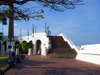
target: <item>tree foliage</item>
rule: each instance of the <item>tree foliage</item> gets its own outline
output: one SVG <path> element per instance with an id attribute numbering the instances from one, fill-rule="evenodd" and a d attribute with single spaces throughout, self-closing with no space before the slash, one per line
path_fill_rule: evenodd
<path id="1" fill-rule="evenodd" d="M 37 2 L 38 3 L 43 7 L 48 7 L 52 10 L 61 11 L 62 12 L 66 9 L 75 9 L 75 6 L 78 5 L 83 5 L 86 3 L 84 1 L 86 0 L 0 0 L 0 21 L 3 22 L 1 23 L 6 25 L 7 23 L 7 18 L 13 19 L 12 18 L 15 20 L 23 20 L 27 21 L 31 18 L 36 19 L 36 17 L 44 18 L 43 15 L 40 14 L 43 12 L 33 10 L 37 8 L 34 7 L 27 7 L 23 8 L 22 5 L 24 5 L 31 1 L 33 2 Z M 14 13 L 14 16 L 12 17 L 11 18 L 10 13 L 14 12 L 12 13 Z"/>

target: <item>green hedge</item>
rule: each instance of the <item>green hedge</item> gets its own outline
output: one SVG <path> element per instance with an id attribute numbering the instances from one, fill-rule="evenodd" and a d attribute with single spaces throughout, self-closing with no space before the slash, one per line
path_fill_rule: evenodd
<path id="1" fill-rule="evenodd" d="M 18 45 L 20 51 L 21 47 L 21 44 L 15 44 L 15 50 Z"/>
<path id="2" fill-rule="evenodd" d="M 27 45 L 28 43 L 28 47 L 33 48 L 33 46 L 32 42 L 28 42 Z"/>
<path id="3" fill-rule="evenodd" d="M 28 49 L 27 42 L 23 42 L 21 45 L 23 51 L 29 50 Z"/>
<path id="4" fill-rule="evenodd" d="M 33 48 L 33 46 L 32 42 L 28 42 L 27 44 L 27 42 L 23 42 L 21 45 L 23 51 L 27 51 L 29 47 L 32 48 Z"/>

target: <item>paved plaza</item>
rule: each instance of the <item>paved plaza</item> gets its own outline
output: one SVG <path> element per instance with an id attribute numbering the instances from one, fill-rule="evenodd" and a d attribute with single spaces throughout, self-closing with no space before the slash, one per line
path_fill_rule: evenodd
<path id="1" fill-rule="evenodd" d="M 26 54 L 26 58 L 23 60 L 22 61 L 20 64 L 17 64 L 17 68 L 15 69 L 11 69 L 6 72 L 5 75 L 100 75 L 100 65 L 98 65 L 82 61 L 74 59 L 57 58 L 42 58 L 42 57 L 41 55 L 37 55 L 27 56 Z"/>

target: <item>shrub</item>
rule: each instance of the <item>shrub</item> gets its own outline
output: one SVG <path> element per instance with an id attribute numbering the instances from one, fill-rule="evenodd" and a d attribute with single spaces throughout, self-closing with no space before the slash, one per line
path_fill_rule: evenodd
<path id="1" fill-rule="evenodd" d="M 28 46 L 27 42 L 24 42 L 21 44 L 22 48 L 23 51 L 27 51 L 29 47 Z"/>
<path id="2" fill-rule="evenodd" d="M 27 44 L 27 42 L 23 42 L 21 45 L 21 47 L 23 51 L 27 51 L 29 47 L 32 48 L 33 48 L 33 46 L 32 42 L 28 42 Z"/>
<path id="3" fill-rule="evenodd" d="M 28 42 L 28 47 L 33 48 L 33 46 L 32 42 Z"/>
<path id="4" fill-rule="evenodd" d="M 15 50 L 18 45 L 20 51 L 21 47 L 21 44 L 15 44 Z"/>

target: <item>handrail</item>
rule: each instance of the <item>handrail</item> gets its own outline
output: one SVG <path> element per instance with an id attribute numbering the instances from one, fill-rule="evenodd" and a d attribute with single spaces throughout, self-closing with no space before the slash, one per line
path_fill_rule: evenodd
<path id="1" fill-rule="evenodd" d="M 51 48 L 51 44 L 49 44 L 47 50 L 46 51 L 46 55 L 47 55 L 50 48 Z"/>
<path id="2" fill-rule="evenodd" d="M 79 52 L 79 50 L 75 44 L 69 39 L 67 37 L 65 34 L 61 33 L 60 36 L 62 36 L 65 41 L 67 41 L 71 48 L 75 49 L 77 52 L 78 54 Z"/>
<path id="3" fill-rule="evenodd" d="M 48 37 L 47 36 L 48 40 L 48 41 L 47 45 L 48 44 L 46 48 L 46 55 L 47 55 L 49 50 L 51 47 L 51 43 L 48 43 L 50 42 L 50 38 Z"/>

